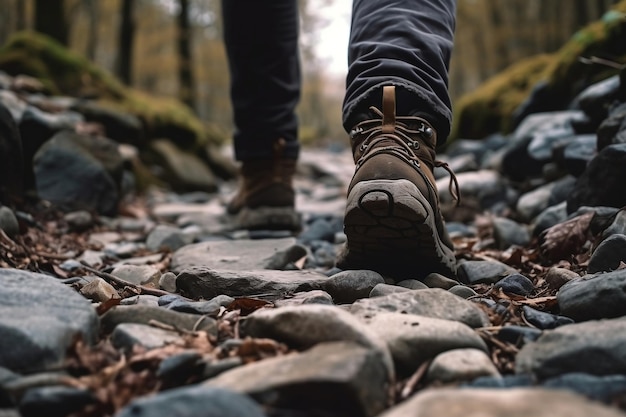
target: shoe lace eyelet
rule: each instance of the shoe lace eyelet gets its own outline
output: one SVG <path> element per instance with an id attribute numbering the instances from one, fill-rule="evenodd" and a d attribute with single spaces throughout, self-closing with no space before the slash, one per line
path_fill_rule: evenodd
<path id="1" fill-rule="evenodd" d="M 362 153 L 363 152 L 368 148 L 368 144 L 365 142 L 364 142 L 360 145 L 359 149 Z"/>
<path id="2" fill-rule="evenodd" d="M 411 141 L 410 140 L 409 145 L 412 149 L 417 150 L 420 148 L 420 145 L 418 141 Z"/>
<path id="3" fill-rule="evenodd" d="M 411 162 L 411 164 L 414 168 L 419 169 L 421 166 L 419 162 L 420 161 L 414 160 L 416 159 L 411 159 L 410 164 Z"/>

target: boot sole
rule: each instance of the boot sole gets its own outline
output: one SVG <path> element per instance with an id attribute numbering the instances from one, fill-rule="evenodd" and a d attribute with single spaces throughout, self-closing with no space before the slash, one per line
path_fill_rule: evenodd
<path id="1" fill-rule="evenodd" d="M 236 228 L 250 230 L 282 230 L 299 231 L 301 228 L 301 215 L 292 207 L 265 207 L 251 208 L 245 207 L 234 217 L 234 224 Z"/>
<path id="2" fill-rule="evenodd" d="M 437 231 L 434 212 L 428 201 L 411 181 L 402 180 L 373 180 L 357 183 L 349 193 L 344 222 L 344 230 L 347 240 L 343 258 L 338 261 L 337 266 L 342 269 L 367 269 L 376 271 L 394 278 L 413 278 L 422 277 L 435 271 L 450 277 L 456 277 L 456 261 L 453 250 L 444 245 Z"/>

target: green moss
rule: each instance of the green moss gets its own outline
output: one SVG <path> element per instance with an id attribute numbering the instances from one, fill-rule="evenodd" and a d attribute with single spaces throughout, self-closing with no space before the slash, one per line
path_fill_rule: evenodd
<path id="1" fill-rule="evenodd" d="M 532 57 L 511 66 L 482 85 L 474 91 L 461 97 L 455 104 L 455 116 L 451 137 L 481 138 L 491 133 L 498 132 L 508 133 L 514 127 L 512 116 L 515 109 L 527 98 L 538 81 L 543 81 L 547 83 L 545 95 L 560 98 L 554 102 L 569 102 L 586 86 L 616 74 L 619 70 L 606 65 L 585 63 L 581 58 L 597 57 L 621 64 L 626 63 L 626 0 L 622 0 L 599 20 L 590 24 L 574 34 L 568 42 L 555 54 Z"/>
<path id="2" fill-rule="evenodd" d="M 168 137 L 184 148 L 201 148 L 209 142 L 220 143 L 224 141 L 225 136 L 217 133 L 216 129 L 205 126 L 186 105 L 173 98 L 156 97 L 125 86 L 111 74 L 95 65 L 85 58 L 69 50 L 47 36 L 33 32 L 21 32 L 14 35 L 0 50 L 0 69 L 14 75 L 23 74 L 32 76 L 40 80 L 50 94 L 59 94 L 83 97 L 97 97 L 99 103 L 112 109 L 128 112 L 140 118 L 146 127 L 147 139 Z"/>
<path id="3" fill-rule="evenodd" d="M 519 62 L 511 66 L 499 74 L 493 77 L 474 91 L 460 98 L 455 104 L 455 116 L 451 138 L 461 137 L 468 138 L 481 138 L 491 133 L 499 131 L 509 131 L 511 127 L 511 113 L 524 101 L 533 85 L 540 80 L 545 69 L 552 59 L 552 55 L 540 55 Z"/>

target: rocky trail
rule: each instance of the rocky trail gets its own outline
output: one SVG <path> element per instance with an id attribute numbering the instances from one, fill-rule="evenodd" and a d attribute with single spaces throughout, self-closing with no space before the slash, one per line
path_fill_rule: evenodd
<path id="1" fill-rule="evenodd" d="M 431 416 L 626 416 L 626 249 L 626 165 L 626 70 L 620 75 L 590 86 L 565 110 L 549 113 L 531 112 L 510 136 L 494 135 L 482 140 L 455 140 L 441 156 L 457 174 L 462 196 L 460 207 L 454 206 L 445 169 L 436 173 L 448 229 L 455 242 L 459 273 L 455 278 L 441 275 L 386 277 L 372 271 L 340 271 L 333 264 L 345 238 L 342 226 L 346 187 L 354 170 L 351 153 L 341 145 L 303 150 L 296 183 L 303 228 L 300 233 L 234 230 L 223 208 L 237 186 L 234 180 L 209 181 L 202 167 L 189 159 L 178 160 L 179 180 L 189 179 L 207 191 L 183 192 L 155 186 L 142 193 L 128 192 L 136 182 L 129 171 L 133 148 L 123 148 L 124 163 L 110 156 L 111 142 L 99 142 L 95 149 L 84 144 L 96 128 L 62 106 L 62 99 L 44 99 L 5 74 L 0 79 L 1 109 L 0 149 L 11 149 L 11 130 L 59 132 L 34 155 L 34 172 L 38 193 L 45 198 L 0 206 L 0 416 L 154 416 L 334 416 L 368 417 Z M 2 185 L 11 188 L 11 159 L 3 157 Z M 59 196 L 71 196 L 90 210 L 69 209 Z M 162 141 L 163 155 L 172 155 L 169 145 Z"/>

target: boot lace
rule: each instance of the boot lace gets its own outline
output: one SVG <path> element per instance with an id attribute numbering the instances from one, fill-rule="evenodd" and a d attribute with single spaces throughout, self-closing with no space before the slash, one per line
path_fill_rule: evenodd
<path id="1" fill-rule="evenodd" d="M 359 125 L 349 133 L 352 140 L 359 135 L 367 135 L 359 147 L 362 156 L 356 161 L 356 171 L 360 168 L 366 160 L 377 154 L 384 153 L 398 157 L 412 166 L 420 172 L 421 163 L 415 152 L 422 146 L 415 138 L 417 136 L 429 141 L 433 134 L 432 130 L 421 118 L 413 116 L 396 117 L 394 133 L 382 133 L 382 125 L 376 125 L 370 128 L 364 129 Z M 446 162 L 439 160 L 433 160 L 433 166 L 445 169 L 451 175 L 448 189 L 457 206 L 460 206 L 460 193 L 458 181 L 455 174 Z M 382 118 L 384 114 L 374 106 L 369 109 Z M 434 188 L 430 181 L 426 181 L 430 186 Z"/>

